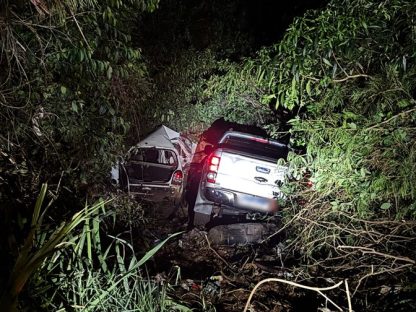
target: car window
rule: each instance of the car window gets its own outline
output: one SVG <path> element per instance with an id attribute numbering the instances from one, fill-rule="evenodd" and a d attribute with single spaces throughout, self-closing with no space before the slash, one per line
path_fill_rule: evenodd
<path id="1" fill-rule="evenodd" d="M 192 153 L 192 143 L 189 138 L 185 137 L 186 136 L 181 136 L 180 138 L 184 144 L 185 148 L 187 149 L 188 153 Z"/>
<path id="2" fill-rule="evenodd" d="M 230 136 L 225 139 L 220 145 L 220 147 L 230 148 L 238 150 L 252 154 L 266 157 L 274 159 L 285 158 L 287 157 L 288 150 L 286 146 L 284 147 L 256 141 L 245 138 L 236 137 Z"/>
<path id="3" fill-rule="evenodd" d="M 160 164 L 174 166 L 176 167 L 178 165 L 178 161 L 175 153 L 171 150 L 164 149 L 148 148 L 144 148 L 142 149 L 138 149 L 135 154 L 132 155 L 130 160 L 133 161 L 149 162 L 150 163 Z"/>

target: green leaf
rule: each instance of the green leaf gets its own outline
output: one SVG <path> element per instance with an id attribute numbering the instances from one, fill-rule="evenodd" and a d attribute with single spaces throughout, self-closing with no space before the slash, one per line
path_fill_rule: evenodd
<path id="1" fill-rule="evenodd" d="M 111 79 L 113 71 L 113 69 L 110 65 L 107 70 L 107 78 L 110 79 Z"/>
<path id="2" fill-rule="evenodd" d="M 141 266 L 157 253 L 163 246 L 167 241 L 183 233 L 184 232 L 178 232 L 169 236 L 164 240 L 159 243 L 145 254 L 139 261 L 137 265 L 137 266 Z"/>
<path id="3" fill-rule="evenodd" d="M 310 95 L 311 97 L 311 81 L 309 80 L 306 85 L 306 91 L 309 97 Z"/>
<path id="4" fill-rule="evenodd" d="M 332 63 L 328 60 L 329 59 L 323 58 L 323 62 L 327 65 L 332 67 Z"/>
<path id="5" fill-rule="evenodd" d="M 411 104 L 409 100 L 405 99 L 401 99 L 403 100 L 399 100 L 397 104 L 399 106 L 397 107 L 404 108 L 410 106 L 410 104 Z"/>
<path id="6" fill-rule="evenodd" d="M 60 89 L 61 92 L 64 96 L 66 94 L 67 90 L 68 89 L 64 86 L 61 86 Z"/>
<path id="7" fill-rule="evenodd" d="M 77 113 L 78 113 L 78 107 L 76 101 L 72 101 L 71 108 L 71 110 Z"/>
<path id="8" fill-rule="evenodd" d="M 387 202 L 386 202 L 382 204 L 380 208 L 383 210 L 386 210 L 390 208 L 391 207 L 391 203 Z"/>
<path id="9" fill-rule="evenodd" d="M 85 55 L 83 50 L 81 49 L 79 52 L 80 58 L 80 62 L 83 62 L 85 58 Z"/>
<path id="10" fill-rule="evenodd" d="M 269 104 L 272 99 L 276 98 L 276 95 L 274 94 L 268 94 L 270 95 L 266 95 L 261 98 L 261 103 L 264 104 Z"/>
<path id="11" fill-rule="evenodd" d="M 350 129 L 356 130 L 357 129 L 357 125 L 354 123 L 348 123 Z"/>

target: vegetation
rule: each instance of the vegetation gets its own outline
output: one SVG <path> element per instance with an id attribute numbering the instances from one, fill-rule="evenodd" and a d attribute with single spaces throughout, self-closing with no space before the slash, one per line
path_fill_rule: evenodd
<path id="1" fill-rule="evenodd" d="M 87 207 L 82 211 L 74 215 L 70 221 L 61 225 L 51 233 L 49 239 L 41 238 L 44 242 L 39 242 L 41 233 L 48 232 L 41 228 L 45 214 L 45 212 L 51 204 L 50 202 L 43 213 L 41 209 L 44 201 L 47 189 L 46 183 L 44 184 L 38 197 L 34 210 L 31 223 L 31 228 L 23 246 L 20 250 L 8 282 L 0 290 L 1 295 L 0 300 L 0 308 L 4 311 L 17 311 L 18 297 L 31 276 L 44 262 L 52 253 L 62 245 L 62 241 L 80 224 L 88 220 L 89 216 L 95 212 L 98 208 L 104 204 L 101 202 L 90 207 Z M 39 246 L 34 246 L 37 240 Z"/>
<path id="2" fill-rule="evenodd" d="M 122 307 L 149 310 L 158 304 L 167 309 L 185 310 L 167 297 L 166 287 L 147 280 L 140 267 L 161 245 L 154 248 L 140 260 L 132 245 L 116 234 L 103 240 L 102 232 L 109 217 L 104 209 L 82 219 L 83 228 L 63 236 L 52 234 L 57 224 L 83 208 L 83 203 L 102 194 L 110 167 L 127 142 L 134 142 L 139 135 L 163 121 L 181 131 L 197 132 L 219 117 L 236 122 L 261 126 L 276 138 L 289 139 L 294 152 L 289 154 L 288 163 L 293 179 L 287 186 L 288 201 L 284 211 L 283 228 L 287 234 L 283 252 L 299 280 L 320 283 L 321 278 L 339 280 L 348 278 L 353 302 L 368 310 L 415 309 L 413 298 L 416 283 L 414 239 L 416 230 L 415 174 L 416 170 L 416 104 L 415 100 L 416 58 L 416 3 L 411 0 L 332 0 L 324 7 L 294 19 L 284 34 L 262 42 L 241 22 L 251 8 L 239 7 L 235 1 L 202 1 L 194 10 L 176 0 L 166 0 L 157 11 L 158 0 L 2 1 L 0 9 L 0 189 L 0 285 L 10 285 L 1 298 L 13 298 L 7 304 L 12 307 L 27 281 L 31 284 L 25 295 L 48 309 L 118 310 Z M 40 204 L 36 205 L 34 223 L 29 222 L 35 195 L 46 180 L 50 186 L 48 196 L 56 198 L 45 219 L 39 214 Z M 128 197 L 114 205 L 131 212 Z M 12 282 L 19 273 L 26 273 L 18 286 Z M 146 217 L 138 210 L 134 210 L 140 224 Z M 54 248 L 62 241 L 70 242 L 63 249 Z M 35 236 L 37 249 L 31 249 Z"/>
<path id="3" fill-rule="evenodd" d="M 399 283 L 402 291 L 387 309 L 409 303 L 401 298 L 415 287 L 414 267 L 416 255 L 412 246 L 415 232 L 415 217 L 416 209 L 414 180 L 416 147 L 414 124 L 416 119 L 415 91 L 414 84 L 416 71 L 415 62 L 416 33 L 414 27 L 415 1 L 356 1 L 334 0 L 323 10 L 310 12 L 294 21 L 280 43 L 259 51 L 256 57 L 247 59 L 241 63 L 229 63 L 226 73 L 211 76 L 203 93 L 208 100 L 199 104 L 202 111 L 209 111 L 214 118 L 216 112 L 232 121 L 257 123 L 268 129 L 273 136 L 280 137 L 290 133 L 292 146 L 306 150 L 304 155 L 292 153 L 288 160 L 293 176 L 298 180 L 290 184 L 287 191 L 292 200 L 285 211 L 285 227 L 289 227 L 286 252 L 301 259 L 306 266 L 301 271 L 304 278 L 344 276 L 350 277 L 354 295 L 379 296 L 383 284 Z M 266 118 L 268 105 L 284 118 L 272 122 Z M 310 189 L 305 187 L 304 176 L 309 176 L 314 186 Z"/>
<path id="4" fill-rule="evenodd" d="M 323 12 L 311 12 L 304 17 L 296 20 L 278 45 L 261 50 L 257 57 L 249 60 L 229 71 L 225 76 L 212 78 L 206 91 L 212 100 L 210 108 L 228 106 L 233 113 L 225 114 L 228 118 L 239 120 L 234 114 L 237 110 L 247 118 L 254 110 L 247 110 L 248 98 L 259 106 L 271 103 L 276 109 L 284 108 L 295 116 L 290 121 L 293 146 L 307 146 L 307 157 L 304 166 L 313 170 L 313 181 L 318 192 L 344 203 L 343 209 L 364 216 L 379 212 L 380 207 L 393 218 L 414 217 L 414 201 L 413 170 L 415 162 L 414 130 L 415 106 L 413 82 L 415 78 L 414 56 L 415 34 L 412 26 L 413 16 L 413 1 L 395 1 L 382 5 L 368 1 L 360 3 L 345 1 L 333 1 Z M 270 131 L 278 135 L 278 127 L 269 124 Z M 265 124 L 261 119 L 256 118 L 258 123 Z"/>
<path id="5" fill-rule="evenodd" d="M 90 215 L 102 205 L 82 209 L 82 201 L 97 197 L 116 157 L 123 149 L 124 137 L 139 130 L 140 99 L 150 93 L 146 69 L 139 49 L 131 40 L 135 19 L 145 11 L 154 11 L 159 0 L 115 1 L 2 1 L 0 9 L 0 200 L 2 204 L 0 211 L 0 298 L 2 311 L 14 311 L 18 308 L 17 298 L 29 298 L 20 307 L 28 310 L 31 300 L 36 300 L 32 308 L 59 309 L 83 307 L 93 311 L 105 301 L 107 310 L 113 311 L 120 307 L 136 304 L 144 311 L 150 311 L 162 303 L 168 309 L 172 308 L 164 289 L 143 278 L 139 267 L 164 244 L 159 244 L 141 259 L 130 253 L 128 260 L 122 252 L 129 245 L 116 236 L 110 245 L 101 246 L 98 233 L 101 219 L 105 213 Z M 48 206 L 46 214 L 40 211 L 47 188 L 43 187 L 34 211 L 32 207 L 34 196 L 43 181 L 50 182 L 49 198 L 53 198 L 53 204 Z M 75 225 L 84 223 L 84 231 L 72 231 Z M 71 222 L 58 225 L 76 212 Z M 30 281 L 31 287 L 23 287 Z M 123 282 L 124 288 L 116 287 Z"/>
<path id="6" fill-rule="evenodd" d="M 173 234 L 144 254 L 140 261 L 136 257 L 132 245 L 119 237 L 108 236 L 112 239 L 111 243 L 102 243 L 103 221 L 111 215 L 105 210 L 105 206 L 108 202 L 100 201 L 91 206 L 87 206 L 81 211 L 75 214 L 70 221 L 62 223 L 56 230 L 42 224 L 48 209 L 52 205 L 52 201 L 41 211 L 48 187 L 44 184 L 38 197 L 33 214 L 30 231 L 20 251 L 7 284 L 0 289 L 0 306 L 3 311 L 18 311 L 18 296 L 23 290 L 28 281 L 32 278 L 30 290 L 32 298 L 38 298 L 41 306 L 47 310 L 61 310 L 67 307 L 80 308 L 84 311 L 110 311 L 126 309 L 137 311 L 173 311 L 178 310 L 186 312 L 186 308 L 169 300 L 166 293 L 166 285 L 157 285 L 152 281 L 140 278 L 142 274 L 140 269 L 167 241 L 181 233 Z M 81 232 L 74 233 L 75 228 L 82 226 Z"/>
<path id="7" fill-rule="evenodd" d="M 144 254 L 141 258 L 137 258 L 133 246 L 119 235 L 115 236 L 102 234 L 110 231 L 108 219 L 114 218 L 114 213 L 107 211 L 101 205 L 102 209 L 83 221 L 83 230 L 76 234 L 67 237 L 69 247 L 64 250 L 57 250 L 42 266 L 32 280 L 30 289 L 32 297 L 37 299 L 45 310 L 78 309 L 85 311 L 119 311 L 123 310 L 134 311 L 189 311 L 185 307 L 172 301 L 167 294 L 168 284 L 158 283 L 146 276 L 142 269 L 143 265 L 170 239 L 181 233 L 172 235 L 159 243 Z"/>

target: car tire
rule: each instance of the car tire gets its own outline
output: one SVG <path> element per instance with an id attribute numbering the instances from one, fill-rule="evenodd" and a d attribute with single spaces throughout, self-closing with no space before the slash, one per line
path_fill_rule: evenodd
<path id="1" fill-rule="evenodd" d="M 192 207 L 188 207 L 193 210 L 192 211 L 189 215 L 190 221 L 192 221 L 188 224 L 201 228 L 205 228 L 205 227 L 211 220 L 212 204 L 208 203 L 202 198 L 201 193 L 201 189 L 199 185 L 194 204 Z M 200 207 L 205 207 L 204 209 L 197 211 L 194 210 L 197 205 L 200 210 Z"/>
<path id="2" fill-rule="evenodd" d="M 235 223 L 237 224 L 219 225 L 211 228 L 208 233 L 208 237 L 214 245 L 232 245 L 236 244 L 241 245 L 249 244 L 258 243 L 277 230 L 277 226 L 273 224 L 255 223 Z"/>
<path id="3" fill-rule="evenodd" d="M 193 225 L 196 226 L 200 226 L 205 227 L 207 223 L 209 223 L 211 219 L 211 215 L 201 213 L 197 212 L 194 212 Z"/>

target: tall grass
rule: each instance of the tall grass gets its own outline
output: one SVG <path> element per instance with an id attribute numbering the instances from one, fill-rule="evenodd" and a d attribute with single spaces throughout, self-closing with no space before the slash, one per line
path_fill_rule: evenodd
<path id="1" fill-rule="evenodd" d="M 104 205 L 104 202 L 99 202 L 91 206 L 87 206 L 81 211 L 75 214 L 69 222 L 64 222 L 56 228 L 49 231 L 50 235 L 46 238 L 42 227 L 45 214 L 52 202 L 49 203 L 44 211 L 41 211 L 47 190 L 47 184 L 43 184 L 35 205 L 32 217 L 30 230 L 20 251 L 14 265 L 8 281 L 6 285 L 0 288 L 1 293 L 0 302 L 0 311 L 17 311 L 18 297 L 28 281 L 35 271 L 40 268 L 46 259 L 55 252 L 66 245 L 63 241 L 68 238 L 74 229 L 88 219 L 90 215 L 95 213 L 98 209 Z M 42 244 L 36 241 L 42 236 Z"/>
<path id="2" fill-rule="evenodd" d="M 160 285 L 148 278 L 143 278 L 142 267 L 168 240 L 180 234 L 174 234 L 159 243 L 141 257 L 137 258 L 131 244 L 117 236 L 108 235 L 104 245 L 101 239 L 103 234 L 103 219 L 113 215 L 105 210 L 106 201 L 101 200 L 92 205 L 87 205 L 69 220 L 56 227 L 54 224 L 45 225 L 43 221 L 51 202 L 42 210 L 48 186 L 43 184 L 34 208 L 30 230 L 21 249 L 6 285 L 0 285 L 0 312 L 19 311 L 19 296 L 24 289 L 38 306 L 27 307 L 28 302 L 21 301 L 20 306 L 30 310 L 65 311 L 190 311 L 188 308 L 172 301 L 167 295 L 167 285 Z M 25 287 L 29 282 L 29 287 Z"/>
<path id="3" fill-rule="evenodd" d="M 147 252 L 140 258 L 136 256 L 133 246 L 119 235 L 111 235 L 105 232 L 104 225 L 108 219 L 114 217 L 114 213 L 106 210 L 104 204 L 83 220 L 82 225 L 78 233 L 73 233 L 67 237 L 65 249 L 57 250 L 43 262 L 41 267 L 32 280 L 31 295 L 39 301 L 44 309 L 50 311 L 144 311 L 189 311 L 189 309 L 169 299 L 167 292 L 168 285 L 161 285 L 145 276 L 142 270 L 144 264 L 170 239 L 181 233 L 174 234 L 159 243 Z"/>

